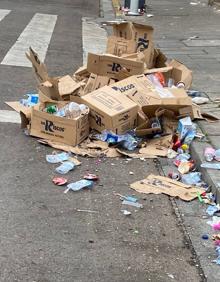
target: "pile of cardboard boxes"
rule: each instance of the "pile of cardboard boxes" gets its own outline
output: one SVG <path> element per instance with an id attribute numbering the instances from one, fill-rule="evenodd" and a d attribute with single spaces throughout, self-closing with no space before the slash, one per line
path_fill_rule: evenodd
<path id="1" fill-rule="evenodd" d="M 152 120 L 163 117 L 163 129 L 168 132 L 173 130 L 170 125 L 172 121 L 184 116 L 189 116 L 193 119 L 202 117 L 199 107 L 193 104 L 190 97 L 188 97 L 186 90 L 190 88 L 192 81 L 192 72 L 181 63 L 175 60 L 168 61 L 162 52 L 154 47 L 153 36 L 153 30 L 151 26 L 129 22 L 109 23 L 113 29 L 113 35 L 108 37 L 106 54 L 88 54 L 87 65 L 79 68 L 74 74 L 61 77 L 49 77 L 45 64 L 41 62 L 36 53 L 30 48 L 27 58 L 31 61 L 38 81 L 39 104 L 31 108 L 26 108 L 17 102 L 7 103 L 21 114 L 22 127 L 29 130 L 30 135 L 74 146 L 83 141 L 89 134 L 89 130 L 93 129 L 101 132 L 106 129 L 118 134 L 122 134 L 134 128 L 138 136 L 147 136 L 161 131 L 160 126 L 152 126 Z M 64 117 L 58 117 L 41 110 L 48 105 L 55 104 L 59 108 L 71 101 L 87 105 L 90 111 L 74 119 L 68 119 Z M 163 73 L 166 85 L 171 78 L 175 86 L 181 83 L 182 88 L 172 87 L 158 88 L 147 76 L 158 72 Z"/>

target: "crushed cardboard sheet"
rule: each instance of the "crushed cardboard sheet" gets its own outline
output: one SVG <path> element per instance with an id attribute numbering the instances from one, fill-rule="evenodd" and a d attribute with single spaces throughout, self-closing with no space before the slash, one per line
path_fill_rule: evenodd
<path id="1" fill-rule="evenodd" d="M 145 154 L 149 156 L 151 155 L 156 156 L 166 157 L 168 155 L 168 151 L 170 148 L 172 144 L 172 135 L 168 135 L 162 137 L 150 140 L 146 143 L 146 147 L 141 148 L 139 151 L 140 154 Z"/>
<path id="2" fill-rule="evenodd" d="M 188 185 L 182 183 L 163 176 L 158 176 L 151 174 L 146 178 L 140 181 L 131 184 L 130 187 L 138 192 L 142 193 L 151 194 L 151 193 L 156 194 L 163 194 L 161 193 L 168 195 L 172 197 L 177 197 L 185 201 L 190 201 L 196 198 L 197 198 L 197 193 L 200 192 L 198 193 L 204 192 L 204 190 L 200 188 L 195 187 Z"/>
<path id="3" fill-rule="evenodd" d="M 88 141 L 87 140 L 79 145 L 74 147 L 72 146 L 61 143 L 48 140 L 41 139 L 37 141 L 41 143 L 42 144 L 47 145 L 56 149 L 62 150 L 63 151 L 70 152 L 77 155 L 85 157 L 90 157 L 95 158 L 103 156 L 110 158 L 121 157 L 122 155 L 115 149 L 117 148 L 110 148 L 102 145 L 98 145 L 96 142 L 92 142 L 94 143 L 92 146 L 90 142 L 88 146 L 84 143 Z"/>
<path id="4" fill-rule="evenodd" d="M 137 158 L 151 159 L 156 158 L 158 157 L 151 154 L 150 155 L 143 153 L 133 153 L 116 148 L 112 147 L 108 147 L 108 143 L 97 140 L 93 140 L 87 139 L 79 145 L 75 147 L 58 142 L 56 142 L 44 139 L 41 139 L 37 141 L 42 144 L 47 145 L 56 149 L 63 150 L 61 151 L 71 152 L 74 154 L 85 157 L 90 157 L 94 158 L 99 157 L 116 158 L 125 156 L 126 157 L 138 159 Z"/>

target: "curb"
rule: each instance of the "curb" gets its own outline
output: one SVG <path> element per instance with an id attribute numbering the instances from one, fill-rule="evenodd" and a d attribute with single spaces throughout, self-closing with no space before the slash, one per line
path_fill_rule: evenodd
<path id="1" fill-rule="evenodd" d="M 196 161 L 198 170 L 202 173 L 202 177 L 206 183 L 210 186 L 211 186 L 212 191 L 216 196 L 216 200 L 218 204 L 220 201 L 220 188 L 219 184 L 220 180 L 216 173 L 216 170 L 202 168 L 200 167 L 201 163 L 205 162 L 205 160 L 203 156 L 204 152 L 204 149 L 213 145 L 211 141 L 205 142 L 196 140 L 192 142 L 191 147 L 191 154 L 192 158 Z M 197 124 L 201 131 L 205 134 L 205 131 L 203 127 L 201 122 L 198 122 Z"/>

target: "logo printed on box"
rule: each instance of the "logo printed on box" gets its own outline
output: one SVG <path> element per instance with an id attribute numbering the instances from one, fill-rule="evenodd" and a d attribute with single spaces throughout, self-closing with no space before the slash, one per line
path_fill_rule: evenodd
<path id="1" fill-rule="evenodd" d="M 147 40 L 143 38 L 139 38 L 138 40 L 137 49 L 138 50 L 140 51 L 148 48 L 149 44 L 149 40 Z"/>
<path id="2" fill-rule="evenodd" d="M 128 85 L 121 87 L 113 86 L 112 89 L 118 91 L 118 90 L 122 93 L 128 90 L 130 90 L 134 88 L 135 88 L 134 84 L 128 84 Z"/>
<path id="3" fill-rule="evenodd" d="M 112 69 L 113 72 L 118 72 L 122 69 L 121 65 L 117 63 L 113 63 L 112 65 L 109 65 Z"/>
<path id="4" fill-rule="evenodd" d="M 43 125 L 45 130 L 45 131 L 50 132 L 58 131 L 63 132 L 65 131 L 65 128 L 64 127 L 60 127 L 55 125 L 54 122 L 47 120 L 45 121 L 41 121 L 41 125 Z"/>

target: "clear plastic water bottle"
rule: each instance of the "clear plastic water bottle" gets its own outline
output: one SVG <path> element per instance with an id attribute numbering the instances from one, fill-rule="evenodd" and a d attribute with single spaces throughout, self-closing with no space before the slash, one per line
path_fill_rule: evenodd
<path id="1" fill-rule="evenodd" d="M 72 102 L 66 105 L 62 108 L 57 111 L 56 115 L 59 116 L 68 118 L 73 119 L 79 116 L 80 116 L 81 112 L 81 110 L 79 104 L 75 103 L 76 102 Z"/>
<path id="2" fill-rule="evenodd" d="M 63 152 L 62 153 L 49 155 L 46 155 L 46 158 L 47 162 L 52 163 L 57 163 L 61 162 L 66 161 L 69 159 L 70 155 L 69 153 Z"/>
<path id="3" fill-rule="evenodd" d="M 65 193 L 69 191 L 70 190 L 74 191 L 78 191 L 84 188 L 92 188 L 94 183 L 95 182 L 88 180 L 83 180 L 85 179 L 81 180 L 80 180 L 76 182 L 68 184 L 67 187 L 67 191 L 66 189 Z"/>
<path id="4" fill-rule="evenodd" d="M 73 163 L 69 161 L 64 161 L 66 162 L 63 162 L 60 166 L 56 168 L 56 172 L 60 173 L 61 174 L 66 174 L 71 170 L 73 170 L 75 166 L 74 163 Z"/>

